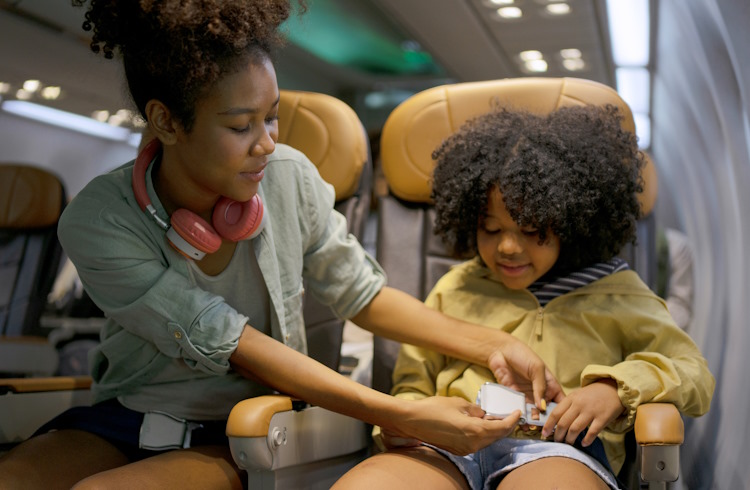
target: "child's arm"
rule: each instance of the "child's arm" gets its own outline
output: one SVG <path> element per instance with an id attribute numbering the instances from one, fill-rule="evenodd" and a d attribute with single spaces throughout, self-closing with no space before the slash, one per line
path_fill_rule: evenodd
<path id="1" fill-rule="evenodd" d="M 651 402 L 673 403 L 681 413 L 691 416 L 700 416 L 708 411 L 715 385 L 715 381 L 700 351 L 690 337 L 675 324 L 662 300 L 653 295 L 633 296 L 627 297 L 627 305 L 620 310 L 608 312 L 617 318 L 623 341 L 620 347 L 624 357 L 622 361 L 612 365 L 591 364 L 582 370 L 581 386 L 599 385 L 607 379 L 612 389 L 616 389 L 620 402 L 626 410 L 608 424 L 608 429 L 619 432 L 625 431 L 633 424 L 637 407 L 641 404 Z M 585 355 L 584 347 L 581 355 Z"/>

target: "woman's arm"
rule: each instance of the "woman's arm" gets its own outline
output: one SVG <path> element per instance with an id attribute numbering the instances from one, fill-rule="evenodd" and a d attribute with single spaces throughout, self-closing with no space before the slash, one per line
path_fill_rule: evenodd
<path id="1" fill-rule="evenodd" d="M 502 420 L 486 420 L 481 418 L 485 413 L 477 406 L 457 397 L 432 397 L 417 401 L 402 400 L 376 391 L 341 375 L 314 360 L 251 328 L 246 326 L 239 340 L 238 346 L 230 358 L 230 362 L 238 372 L 283 392 L 311 403 L 385 428 L 392 434 L 406 438 L 412 438 L 430 443 L 456 454 L 470 454 L 498 439 L 507 436 L 519 420 L 520 412 Z"/>
<path id="2" fill-rule="evenodd" d="M 394 288 L 384 287 L 365 308 L 352 318 L 355 323 L 377 335 L 401 342 L 431 349 L 446 355 L 489 367 L 501 383 L 529 393 L 528 381 L 531 381 L 534 401 L 537 406 L 541 406 L 541 399 L 558 400 L 563 396 L 562 390 L 539 356 L 523 343 L 505 332 L 458 320 L 428 307 L 411 296 Z"/>

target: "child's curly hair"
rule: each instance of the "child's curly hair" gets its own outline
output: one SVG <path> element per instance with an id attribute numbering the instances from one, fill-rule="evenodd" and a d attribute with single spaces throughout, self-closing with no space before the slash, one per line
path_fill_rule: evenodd
<path id="1" fill-rule="evenodd" d="M 614 257 L 627 242 L 635 242 L 636 221 L 641 213 L 636 194 L 643 191 L 641 172 L 644 157 L 638 149 L 636 136 L 621 127 L 622 117 L 615 106 L 589 106 L 564 107 L 544 116 L 503 108 L 470 120 L 457 132 L 444 141 L 432 154 L 438 165 L 434 169 L 432 197 L 436 207 L 435 230 L 458 257 L 477 255 L 477 230 L 486 217 L 489 192 L 495 185 L 501 191 L 509 214 L 520 226 L 530 226 L 539 230 L 540 245 L 550 232 L 560 238 L 560 255 L 553 269 L 555 274 L 563 274 Z"/>
<path id="2" fill-rule="evenodd" d="M 291 15 L 291 0 L 72 0 L 74 5 L 82 6 L 90 2 L 83 28 L 94 33 L 90 48 L 96 53 L 102 52 L 106 58 L 113 58 L 116 53 L 122 54 L 125 73 L 132 98 L 143 118 L 147 100 L 156 99 L 166 104 L 186 131 L 190 131 L 194 122 L 195 101 L 223 76 L 241 68 L 248 59 L 270 57 L 272 49 L 283 41 L 277 27 Z M 305 0 L 298 0 L 301 12 L 307 9 Z"/>

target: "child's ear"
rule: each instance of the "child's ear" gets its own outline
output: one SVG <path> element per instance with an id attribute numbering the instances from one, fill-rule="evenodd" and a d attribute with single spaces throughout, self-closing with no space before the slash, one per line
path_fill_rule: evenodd
<path id="1" fill-rule="evenodd" d="M 173 118 L 169 109 L 164 103 L 156 99 L 152 99 L 147 102 L 145 109 L 145 113 L 148 124 L 147 130 L 144 134 L 144 140 L 147 139 L 145 135 L 149 134 L 159 139 L 163 145 L 173 145 L 177 140 L 177 136 L 178 124 Z"/>

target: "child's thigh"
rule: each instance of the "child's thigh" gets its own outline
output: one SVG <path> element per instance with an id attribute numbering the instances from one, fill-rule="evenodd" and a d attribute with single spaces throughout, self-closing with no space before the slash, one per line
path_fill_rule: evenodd
<path id="1" fill-rule="evenodd" d="M 422 447 L 406 448 L 381 453 L 367 459 L 356 466 L 341 478 L 332 488 L 336 490 L 349 489 L 381 489 L 386 488 L 390 490 L 403 489 L 412 490 L 416 488 L 445 489 L 469 489 L 468 483 L 462 474 L 454 464 L 431 448 Z"/>
<path id="2" fill-rule="evenodd" d="M 228 489 L 242 489 L 246 482 L 246 474 L 235 465 L 228 447 L 218 446 L 200 446 L 195 448 L 176 450 L 160 454 L 104 472 L 95 475 L 80 482 L 74 490 L 84 490 L 105 488 L 111 490 L 141 488 L 157 488 L 161 490 L 193 488 Z"/>
<path id="3" fill-rule="evenodd" d="M 513 470 L 505 476 L 496 489 L 501 490 L 509 490 L 534 488 L 539 489 L 569 489 L 573 490 L 586 489 L 600 489 L 605 490 L 610 487 L 592 470 L 584 464 L 573 459 L 562 457 L 546 457 L 523 465 Z"/>

